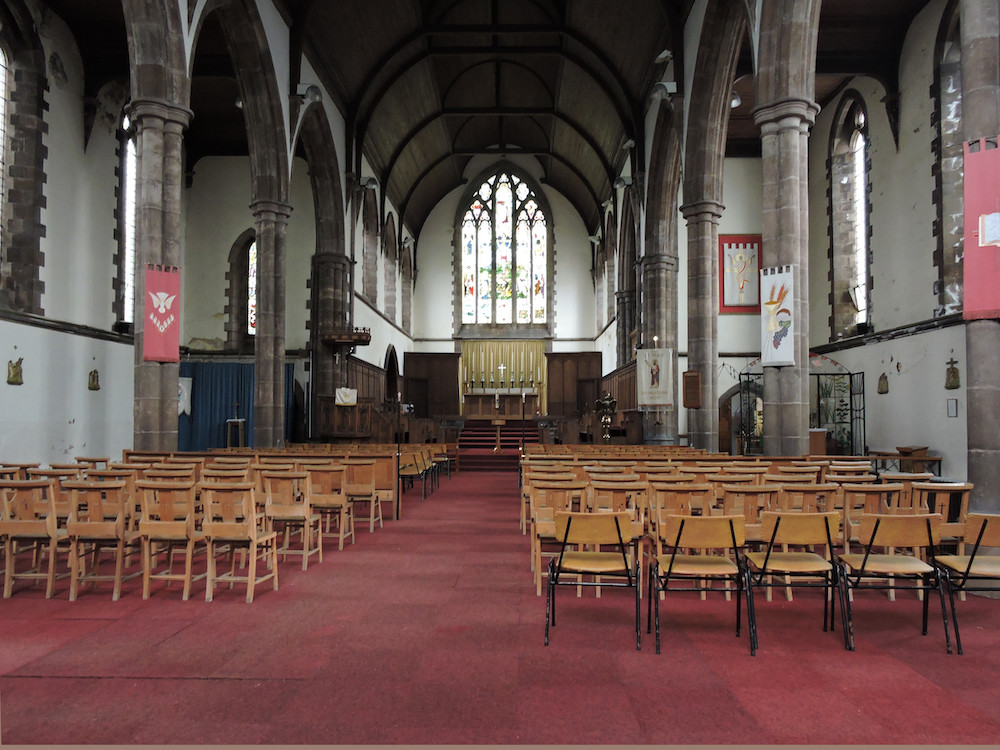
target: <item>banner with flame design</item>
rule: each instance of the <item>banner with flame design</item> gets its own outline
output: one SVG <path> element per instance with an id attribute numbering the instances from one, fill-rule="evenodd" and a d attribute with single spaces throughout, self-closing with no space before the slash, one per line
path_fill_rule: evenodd
<path id="1" fill-rule="evenodd" d="M 795 355 L 793 339 L 794 328 L 793 305 L 793 274 L 791 265 L 777 267 L 760 270 L 761 310 L 761 361 L 764 366 L 786 366 L 795 364 Z"/>
<path id="2" fill-rule="evenodd" d="M 147 265 L 145 283 L 143 361 L 179 362 L 180 288 L 179 269 L 175 267 Z"/>

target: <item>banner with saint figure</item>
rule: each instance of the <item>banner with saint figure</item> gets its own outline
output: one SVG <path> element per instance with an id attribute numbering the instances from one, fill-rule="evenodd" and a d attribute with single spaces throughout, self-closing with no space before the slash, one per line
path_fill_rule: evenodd
<path id="1" fill-rule="evenodd" d="M 669 408 L 673 406 L 673 350 L 669 348 L 659 348 L 647 349 L 637 349 L 637 403 L 639 407 L 648 406 L 662 408 Z"/>

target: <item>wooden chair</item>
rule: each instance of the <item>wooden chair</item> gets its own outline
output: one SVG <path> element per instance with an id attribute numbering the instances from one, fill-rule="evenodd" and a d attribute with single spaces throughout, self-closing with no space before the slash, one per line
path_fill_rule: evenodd
<path id="1" fill-rule="evenodd" d="M 12 479 L 24 480 L 29 478 L 27 471 L 29 469 L 36 469 L 40 467 L 40 462 L 2 462 L 2 467 L 5 469 L 15 469 L 17 473 Z"/>
<path id="2" fill-rule="evenodd" d="M 1000 556 L 987 553 L 986 548 L 1000 547 L 1000 515 L 972 513 L 966 519 L 966 538 L 973 549 L 966 555 L 964 550 L 957 554 L 937 554 L 933 561 L 944 576 L 944 583 L 948 590 L 954 628 L 957 654 L 963 654 L 954 598 L 954 592 L 977 591 L 997 593 L 1000 589 Z"/>
<path id="3" fill-rule="evenodd" d="M 276 533 L 270 528 L 263 509 L 258 510 L 256 485 L 252 482 L 240 483 L 202 483 L 198 485 L 204 509 L 202 531 L 207 547 L 206 601 L 213 601 L 215 584 L 247 582 L 246 603 L 252 603 L 256 585 L 271 579 L 273 591 L 278 589 Z M 237 575 L 235 553 L 239 549 L 247 550 L 247 575 Z M 220 574 L 217 569 L 217 557 L 224 552 L 229 555 L 229 570 Z M 259 562 L 265 563 L 265 571 L 258 575 L 257 568 Z"/>
<path id="4" fill-rule="evenodd" d="M 966 524 L 971 493 L 974 488 L 973 483 L 965 482 L 916 482 L 911 483 L 911 507 L 915 512 L 938 513 L 942 515 L 941 544 L 955 544 L 959 555 L 965 555 Z"/>
<path id="5" fill-rule="evenodd" d="M 678 514 L 682 515 L 697 514 L 707 515 L 714 499 L 715 490 L 711 484 L 687 481 L 681 482 L 665 482 L 657 480 L 649 482 L 648 496 L 650 533 L 657 542 L 657 555 L 663 551 L 659 540 L 658 529 L 661 517 L 665 514 Z"/>
<path id="6" fill-rule="evenodd" d="M 767 547 L 763 550 L 747 552 L 745 558 L 748 564 L 748 578 L 753 587 L 789 586 L 803 588 L 822 588 L 824 592 L 823 631 L 834 628 L 834 609 L 830 601 L 835 591 L 840 603 L 846 646 L 848 626 L 844 593 L 833 556 L 833 546 L 839 530 L 839 515 L 838 511 L 810 512 L 780 510 L 761 513 L 762 535 Z M 750 623 L 756 622 L 754 599 L 751 595 L 749 600 L 751 608 Z M 773 583 L 773 576 L 783 577 L 783 583 Z"/>
<path id="7" fill-rule="evenodd" d="M 812 476 L 812 483 L 819 483 L 821 474 L 826 465 L 798 465 L 792 463 L 788 464 L 779 464 L 774 467 L 774 471 L 769 473 L 776 473 L 780 475 L 789 475 Z"/>
<path id="8" fill-rule="evenodd" d="M 778 509 L 785 510 L 797 510 L 807 512 L 817 512 L 839 510 L 840 485 L 833 483 L 782 483 L 778 499 Z"/>
<path id="9" fill-rule="evenodd" d="M 265 512 L 276 532 L 280 529 L 283 533 L 283 540 L 276 553 L 284 560 L 290 555 L 299 555 L 302 559 L 302 571 L 307 570 L 309 558 L 315 553 L 322 563 L 322 528 L 320 514 L 312 510 L 310 476 L 308 472 L 286 471 L 261 471 L 265 492 Z M 301 539 L 301 549 L 292 549 L 291 539 L 297 532 Z"/>
<path id="10" fill-rule="evenodd" d="M 207 466 L 201 470 L 202 482 L 228 482 L 243 483 L 249 481 L 249 466 L 241 468 L 235 465 L 221 464 Z M 215 468 L 215 466 L 233 466 L 233 468 Z"/>
<path id="11" fill-rule="evenodd" d="M 831 461 L 827 469 L 827 474 L 840 474 L 865 475 L 873 473 L 873 466 L 871 461 Z"/>
<path id="12" fill-rule="evenodd" d="M 722 486 L 722 496 L 718 511 L 721 515 L 739 515 L 743 518 L 744 537 L 747 542 L 758 543 L 762 541 L 762 531 L 760 515 L 763 511 L 778 510 L 778 500 L 782 486 L 757 484 L 743 485 L 726 485 Z"/>
<path id="13" fill-rule="evenodd" d="M 842 484 L 849 483 L 853 484 L 868 483 L 874 483 L 879 479 L 875 474 L 859 473 L 833 473 L 828 471 L 825 478 L 827 482 Z"/>
<path id="14" fill-rule="evenodd" d="M 152 480 L 138 480 L 135 487 L 141 509 L 138 525 L 138 534 L 142 545 L 143 599 L 149 599 L 152 580 L 182 582 L 182 600 L 188 601 L 193 581 L 204 578 L 205 574 L 196 576 L 192 574 L 195 545 L 203 542 L 203 536 L 197 525 L 199 519 L 196 510 L 196 483 L 191 479 L 179 482 L 171 482 Z M 183 548 L 183 571 L 174 572 L 174 551 L 178 548 Z M 165 567 L 157 570 L 157 559 L 165 554 Z"/>
<path id="15" fill-rule="evenodd" d="M 9 479 L 0 481 L 0 538 L 3 542 L 5 564 L 3 598 L 10 598 L 13 592 L 13 583 L 19 579 L 46 582 L 46 598 L 52 598 L 57 577 L 56 566 L 60 548 L 66 549 L 68 540 L 65 529 L 58 526 L 54 503 L 55 481 L 50 479 L 27 480 Z M 17 572 L 17 560 L 22 550 L 22 544 L 31 549 L 32 566 L 25 570 Z"/>
<path id="16" fill-rule="evenodd" d="M 567 480 L 537 481 L 531 487 L 529 514 L 530 524 L 531 556 L 531 568 L 534 575 L 536 594 L 540 596 L 544 568 L 541 563 L 543 555 L 555 554 L 546 552 L 546 546 L 556 542 L 555 513 L 561 511 L 570 511 L 576 508 L 585 508 L 588 483 L 574 479 Z"/>
<path id="17" fill-rule="evenodd" d="M 846 553 L 850 553 L 853 544 L 859 541 L 860 518 L 864 515 L 897 512 L 900 494 L 904 485 L 896 483 L 874 484 L 870 483 L 856 484 L 841 484 L 841 497 L 843 517 L 841 548 Z"/>
<path id="18" fill-rule="evenodd" d="M 941 569 L 922 559 L 920 555 L 894 551 L 901 548 L 924 550 L 928 560 L 933 560 L 939 543 L 942 518 L 940 514 L 895 513 L 891 514 L 865 514 L 861 516 L 859 537 L 863 552 L 842 554 L 838 557 L 842 581 L 847 591 L 856 592 L 868 589 L 898 590 L 906 588 L 920 592 L 938 591 L 945 634 L 947 652 L 952 653 Z M 847 633 L 849 650 L 854 650 L 853 622 L 849 597 L 847 603 Z M 922 634 L 927 635 L 929 596 L 923 595 Z"/>
<path id="19" fill-rule="evenodd" d="M 760 465 L 758 466 L 733 463 L 734 464 L 727 464 L 722 466 L 721 474 L 736 475 L 748 475 L 752 477 L 754 482 L 758 484 L 762 484 L 764 475 L 768 473 L 769 469 L 769 465 Z"/>
<path id="20" fill-rule="evenodd" d="M 930 482 L 934 477 L 933 473 L 927 472 L 917 473 L 911 472 L 883 472 L 880 476 L 881 483 L 897 483 L 902 484 L 903 488 L 900 494 L 898 502 L 898 508 L 904 512 L 919 511 L 914 505 L 912 499 L 912 484 L 915 482 Z"/>
<path id="21" fill-rule="evenodd" d="M 630 511 L 595 513 L 560 511 L 555 514 L 556 537 L 560 544 L 559 555 L 550 559 L 547 580 L 545 646 L 549 641 L 549 631 L 556 623 L 555 591 L 560 585 L 632 588 L 635 592 L 635 627 L 636 649 L 641 650 L 639 582 L 638 584 L 638 556 L 628 554 L 633 541 L 633 531 Z M 582 580 L 587 575 L 598 577 L 598 580 Z"/>
<path id="22" fill-rule="evenodd" d="M 577 481 L 577 475 L 573 472 L 562 471 L 562 467 L 552 467 L 550 471 L 548 466 L 543 469 L 532 467 L 530 471 L 525 472 L 522 477 L 520 526 L 522 533 L 527 533 L 530 520 L 530 497 L 532 482 L 537 481 Z"/>
<path id="23" fill-rule="evenodd" d="M 735 581 L 737 590 L 736 603 L 736 636 L 741 634 L 741 601 L 747 597 L 748 627 L 751 655 L 756 651 L 756 626 L 750 618 L 752 611 L 752 587 L 748 585 L 745 566 L 741 558 L 741 551 L 745 543 L 743 531 L 743 517 L 739 515 L 701 516 L 667 515 L 662 517 L 661 534 L 668 542 L 669 553 L 657 555 L 651 562 L 648 573 L 649 595 L 647 606 L 647 634 L 651 631 L 652 611 L 655 607 L 656 653 L 660 654 L 660 595 L 670 591 L 699 591 L 704 595 L 706 587 L 717 581 L 724 581 L 728 587 Z M 678 580 L 682 585 L 671 585 Z"/>
<path id="24" fill-rule="evenodd" d="M 767 473 L 762 476 L 763 483 L 768 484 L 789 484 L 794 483 L 815 484 L 815 479 L 813 473 L 807 471 L 802 473 L 794 472 L 783 472 Z"/>
<path id="25" fill-rule="evenodd" d="M 344 460 L 345 473 L 342 492 L 348 502 L 352 503 L 355 517 L 359 517 L 358 506 L 368 505 L 369 532 L 374 532 L 376 520 L 380 528 L 383 528 L 381 501 L 375 487 L 375 459 L 352 459 Z"/>
<path id="26" fill-rule="evenodd" d="M 135 499 L 128 493 L 127 483 L 123 481 L 98 481 L 70 480 L 63 483 L 64 489 L 70 493 L 70 508 L 66 528 L 70 546 L 70 601 L 76 601 L 81 583 L 90 584 L 105 581 L 113 582 L 112 600 L 116 601 L 120 598 L 123 581 L 141 575 L 141 569 L 126 576 L 124 570 L 127 553 L 131 553 L 139 542 L 138 532 L 133 529 L 130 521 Z M 100 572 L 101 552 L 106 549 L 114 550 L 114 572 L 109 574 Z M 92 554 L 91 565 L 85 568 L 83 558 L 85 554 Z"/>
<path id="27" fill-rule="evenodd" d="M 355 538 L 353 506 L 342 492 L 345 468 L 342 464 L 329 463 L 324 465 L 310 465 L 307 470 L 310 476 L 312 506 L 326 521 L 325 533 L 330 534 L 331 519 L 336 521 L 339 543 L 338 550 L 343 550 L 345 539 L 349 537 L 354 545 Z"/>

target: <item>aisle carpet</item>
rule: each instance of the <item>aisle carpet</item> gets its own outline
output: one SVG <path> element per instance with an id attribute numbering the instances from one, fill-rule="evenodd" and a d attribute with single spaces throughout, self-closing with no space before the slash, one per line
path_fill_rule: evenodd
<path id="1" fill-rule="evenodd" d="M 359 526 L 357 543 L 340 552 L 328 542 L 324 560 L 303 573 L 296 562 L 280 563 L 280 591 L 263 588 L 250 606 L 240 591 L 223 590 L 206 604 L 203 585 L 184 603 L 177 588 L 159 588 L 144 602 L 138 578 L 114 604 L 107 588 L 87 592 L 70 604 L 65 580 L 52 601 L 39 589 L 22 589 L 0 604 L 0 741 L 9 744 L 825 744 L 993 744 L 1000 738 L 1000 602 L 974 597 L 959 605 L 966 655 L 947 655 L 934 605 L 929 636 L 919 634 L 920 603 L 905 597 L 890 603 L 880 594 L 861 596 L 856 604 L 857 652 L 844 651 L 840 633 L 821 632 L 821 599 L 804 594 L 759 605 L 760 651 L 751 658 L 744 638 L 735 638 L 730 603 L 680 594 L 664 611 L 664 650 L 656 656 L 651 637 L 635 652 L 630 595 L 606 590 L 604 597 L 563 595 L 550 647 L 543 647 L 544 597 L 536 597 L 528 565 L 528 538 L 519 534 L 516 474 L 460 472 L 421 502 L 412 489 L 403 496 L 403 518 L 371 533 Z"/>

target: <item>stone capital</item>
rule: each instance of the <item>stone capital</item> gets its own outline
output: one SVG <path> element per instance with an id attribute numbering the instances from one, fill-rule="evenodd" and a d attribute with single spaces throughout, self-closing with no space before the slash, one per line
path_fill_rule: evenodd
<path id="1" fill-rule="evenodd" d="M 127 114 L 136 124 L 138 128 L 153 127 L 165 130 L 171 126 L 186 129 L 194 116 L 192 110 L 171 102 L 155 99 L 134 99 L 126 107 Z"/>
<path id="2" fill-rule="evenodd" d="M 683 205 L 679 208 L 682 214 L 689 224 L 706 222 L 717 224 L 724 212 L 725 206 L 717 201 L 709 200 L 704 200 Z"/>
<path id="3" fill-rule="evenodd" d="M 762 135 L 771 132 L 793 128 L 805 131 L 811 127 L 819 110 L 819 106 L 813 101 L 795 98 L 775 100 L 756 107 L 751 111 L 754 121 L 762 131 Z"/>
<path id="4" fill-rule="evenodd" d="M 255 219 L 261 221 L 287 222 L 293 209 L 291 205 L 278 201 L 269 200 L 263 199 L 252 202 L 249 207 Z"/>

